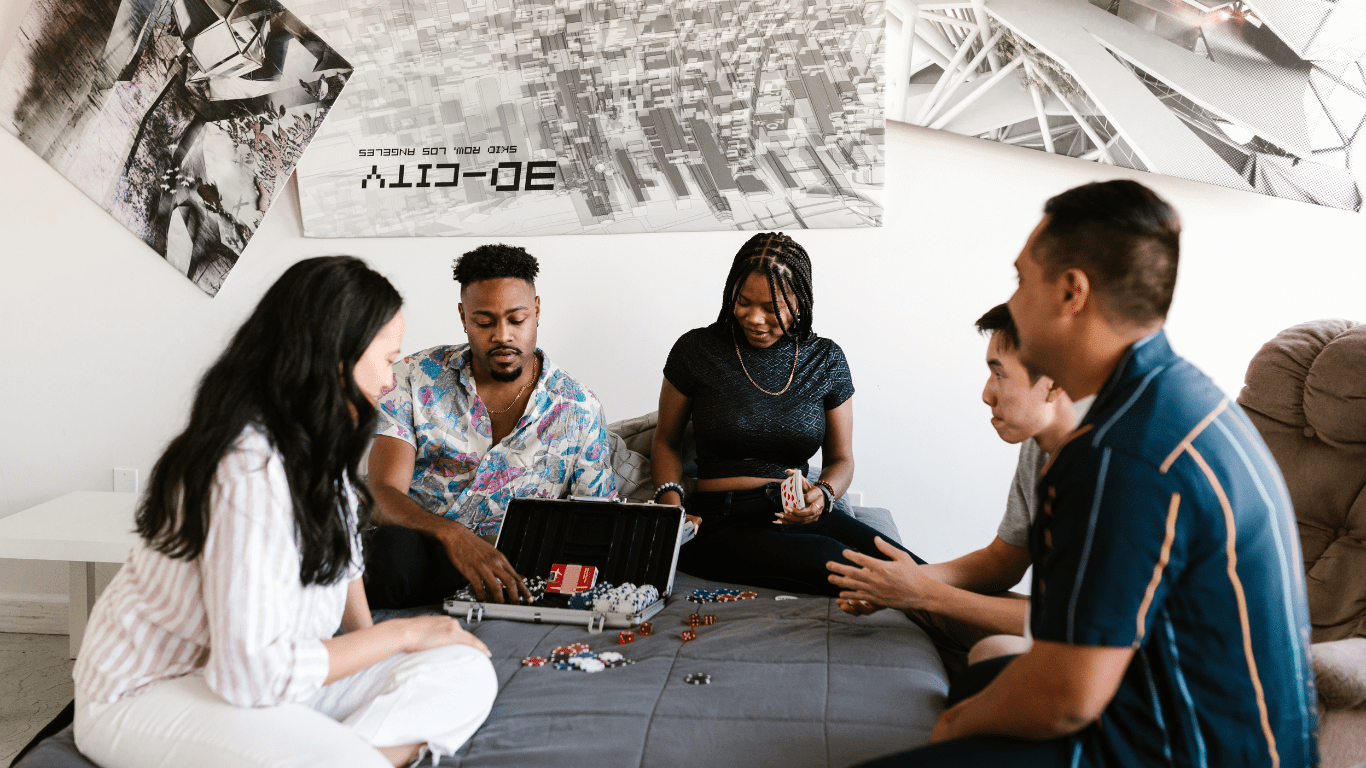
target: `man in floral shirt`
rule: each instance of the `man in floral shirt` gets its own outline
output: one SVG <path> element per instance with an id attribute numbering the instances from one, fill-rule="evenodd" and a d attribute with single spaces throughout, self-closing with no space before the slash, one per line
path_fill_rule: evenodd
<path id="1" fill-rule="evenodd" d="M 369 481 L 376 500 L 372 521 L 380 525 L 366 546 L 366 592 L 372 607 L 398 608 L 438 603 L 468 582 L 480 599 L 516 602 L 528 596 L 521 578 L 491 542 L 500 528 L 508 502 L 512 497 L 614 496 L 616 492 L 604 413 L 596 397 L 553 363 L 535 345 L 541 304 L 533 286 L 539 265 L 523 248 L 487 244 L 465 254 L 455 262 L 454 274 L 461 287 L 460 317 L 470 343 L 429 348 L 395 363 L 393 384 L 380 396 L 377 434 L 369 462 Z"/>

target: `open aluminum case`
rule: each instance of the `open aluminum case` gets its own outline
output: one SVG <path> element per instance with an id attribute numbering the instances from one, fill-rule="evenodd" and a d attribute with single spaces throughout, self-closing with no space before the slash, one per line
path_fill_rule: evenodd
<path id="1" fill-rule="evenodd" d="M 586 625 L 590 633 L 599 634 L 606 628 L 623 629 L 635 627 L 661 610 L 672 588 L 680 546 L 693 537 L 682 506 L 627 502 L 609 498 L 573 497 L 569 499 L 515 498 L 510 501 L 495 545 L 505 555 L 515 570 L 525 577 L 537 576 L 548 578 L 554 563 L 596 566 L 598 582 L 649 584 L 659 589 L 662 598 L 636 613 L 620 613 L 568 608 L 568 596 L 548 592 L 536 604 L 524 605 L 445 599 L 444 612 L 475 624 L 485 618 L 509 619 L 520 621 Z"/>

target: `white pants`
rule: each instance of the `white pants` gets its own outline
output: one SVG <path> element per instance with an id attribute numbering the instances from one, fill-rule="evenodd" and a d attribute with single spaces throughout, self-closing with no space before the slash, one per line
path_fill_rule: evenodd
<path id="1" fill-rule="evenodd" d="M 112 704 L 83 701 L 78 691 L 73 735 L 81 752 L 104 768 L 241 768 L 245 766 L 300 768 L 307 766 L 390 768 L 390 762 L 373 748 L 423 743 L 440 756 L 456 751 L 485 721 L 497 692 L 497 680 L 491 664 L 479 650 L 459 644 L 411 654 L 400 653 L 367 669 L 326 686 L 307 703 L 258 708 L 230 706 L 208 688 L 200 674 L 160 682 Z"/>

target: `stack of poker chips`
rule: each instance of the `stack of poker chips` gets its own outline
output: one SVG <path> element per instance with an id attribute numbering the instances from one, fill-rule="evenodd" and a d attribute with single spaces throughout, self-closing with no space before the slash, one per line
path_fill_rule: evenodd
<path id="1" fill-rule="evenodd" d="M 590 609 L 604 613 L 634 613 L 639 612 L 660 599 L 658 589 L 651 585 L 637 586 L 628 582 L 616 587 L 607 582 L 601 582 L 589 590 L 569 596 L 568 607 L 575 609 Z"/>
<path id="2" fill-rule="evenodd" d="M 524 580 L 531 597 L 530 602 L 534 603 L 540 601 L 544 596 L 546 589 L 546 579 L 532 576 Z M 467 585 L 456 592 L 455 599 L 463 601 L 474 602 L 478 599 L 472 587 Z"/>
<path id="3" fill-rule="evenodd" d="M 572 609 L 589 609 L 594 606 L 594 602 L 598 597 L 606 595 L 613 587 L 610 583 L 604 581 L 597 584 L 588 590 L 570 595 L 568 598 L 568 607 Z"/>
<path id="4" fill-rule="evenodd" d="M 536 667 L 550 665 L 559 670 L 576 671 L 591 673 L 635 663 L 618 652 L 609 651 L 597 654 L 592 653 L 588 646 L 582 642 L 554 648 L 549 657 L 528 657 L 522 660 L 522 666 Z"/>
<path id="5" fill-rule="evenodd" d="M 547 581 L 544 577 L 532 576 L 524 580 L 527 588 L 531 596 L 531 602 L 535 603 L 543 598 L 547 587 Z"/>
<path id="6" fill-rule="evenodd" d="M 593 606 L 594 610 L 607 613 L 637 613 L 659 600 L 659 592 L 653 585 L 645 585 L 638 587 L 628 582 L 618 587 L 609 590 L 601 596 L 594 599 Z"/>
<path id="7" fill-rule="evenodd" d="M 759 595 L 752 591 L 742 591 L 734 589 L 723 588 L 715 590 L 696 590 L 686 598 L 688 601 L 700 604 L 714 602 L 731 602 L 739 600 L 755 599 Z"/>
<path id="8" fill-rule="evenodd" d="M 692 673 L 685 677 L 685 682 L 692 685 L 706 685 L 710 683 L 711 679 L 710 675 L 705 673 Z"/>

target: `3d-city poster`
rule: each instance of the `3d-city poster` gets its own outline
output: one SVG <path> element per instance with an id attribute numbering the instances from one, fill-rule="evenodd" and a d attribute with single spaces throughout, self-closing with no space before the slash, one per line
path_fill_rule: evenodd
<path id="1" fill-rule="evenodd" d="M 964 0 L 945 2 L 889 0 L 888 118 L 1052 153 L 1348 210 L 1361 210 L 1366 172 L 1366 0 Z"/>
<path id="2" fill-rule="evenodd" d="M 33 0 L 13 47 L 0 68 L 0 123 L 206 293 L 216 294 L 352 73 L 350 65 L 278 2 L 266 0 Z"/>
<path id="3" fill-rule="evenodd" d="M 530 235 L 855 227 L 880 226 L 884 163 L 883 2 L 861 0 L 299 0 L 290 7 L 357 66 L 355 76 L 298 168 L 304 232 L 310 236 Z"/>

